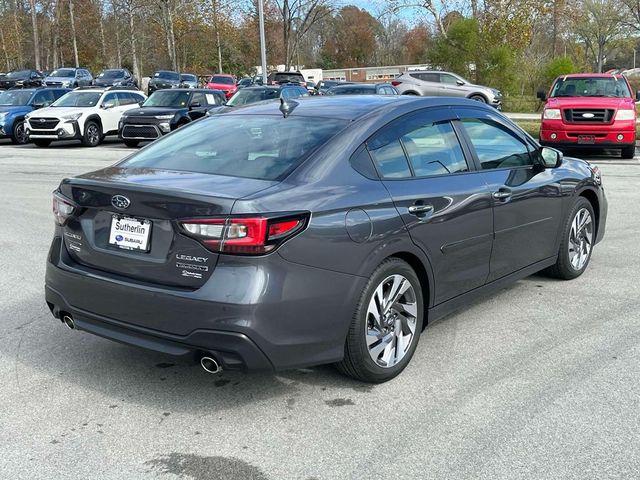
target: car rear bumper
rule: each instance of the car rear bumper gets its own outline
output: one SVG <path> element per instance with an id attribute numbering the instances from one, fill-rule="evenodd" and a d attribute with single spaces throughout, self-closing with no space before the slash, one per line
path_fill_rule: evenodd
<path id="1" fill-rule="evenodd" d="M 262 257 L 226 257 L 221 255 L 215 270 L 203 287 L 195 290 L 166 288 L 162 286 L 137 282 L 78 264 L 71 258 L 59 237 L 54 237 L 47 264 L 45 296 L 53 315 L 60 319 L 61 312 L 72 314 L 78 328 L 120 342 L 183 357 L 211 353 L 222 362 L 224 368 L 256 370 L 293 368 L 337 362 L 343 357 L 345 339 L 358 297 L 366 282 L 364 278 L 296 264 L 286 261 L 276 253 Z"/>

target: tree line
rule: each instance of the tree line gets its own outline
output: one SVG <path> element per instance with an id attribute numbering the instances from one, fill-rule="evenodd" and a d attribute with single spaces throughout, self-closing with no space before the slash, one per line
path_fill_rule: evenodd
<path id="1" fill-rule="evenodd" d="M 529 94 L 558 74 L 581 70 L 596 71 L 632 66 L 640 24 L 640 0 L 427 0 L 378 0 L 365 9 L 336 0 L 264 0 L 267 58 L 269 64 L 329 69 L 333 68 L 411 64 L 425 64 L 454 71 L 478 82 L 498 87 L 507 92 Z M 260 61 L 257 4 L 255 0 L 0 0 L 0 71 L 26 67 L 49 71 L 61 66 L 82 66 L 96 72 L 104 68 L 127 67 L 139 78 L 161 68 L 200 74 L 223 72 L 239 75 L 251 74 Z"/>

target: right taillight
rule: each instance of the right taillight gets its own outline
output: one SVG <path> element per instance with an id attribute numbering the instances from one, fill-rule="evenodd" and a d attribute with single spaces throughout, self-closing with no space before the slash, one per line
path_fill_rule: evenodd
<path id="1" fill-rule="evenodd" d="M 396 86 L 400 85 L 402 82 L 397 80 L 393 80 L 392 82 L 391 80 L 391 85 L 395 87 Z"/>
<path id="2" fill-rule="evenodd" d="M 203 218 L 183 219 L 178 222 L 183 233 L 195 238 L 210 250 L 221 253 L 226 253 L 250 255 L 259 255 L 272 252 L 285 241 L 301 232 L 306 226 L 309 214 L 298 214 L 275 217 L 241 217 L 219 218 Z"/>
<path id="3" fill-rule="evenodd" d="M 69 200 L 64 197 L 58 192 L 54 192 L 52 199 L 52 208 L 55 220 L 58 225 L 64 226 L 67 221 L 74 213 L 76 208 L 74 204 Z"/>

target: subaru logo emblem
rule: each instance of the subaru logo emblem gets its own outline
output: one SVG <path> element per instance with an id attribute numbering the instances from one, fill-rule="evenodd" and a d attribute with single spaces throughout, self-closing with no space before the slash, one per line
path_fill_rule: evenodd
<path id="1" fill-rule="evenodd" d="M 584 118 L 593 118 L 595 115 L 592 113 L 583 113 L 582 116 Z"/>
<path id="2" fill-rule="evenodd" d="M 41 123 L 45 123 L 46 120 L 44 118 L 40 118 L 42 119 L 39 119 L 40 124 Z"/>
<path id="3" fill-rule="evenodd" d="M 130 205 L 130 200 L 126 197 L 122 195 L 114 195 L 111 200 L 111 204 L 116 208 L 120 210 L 122 210 L 127 209 Z"/>

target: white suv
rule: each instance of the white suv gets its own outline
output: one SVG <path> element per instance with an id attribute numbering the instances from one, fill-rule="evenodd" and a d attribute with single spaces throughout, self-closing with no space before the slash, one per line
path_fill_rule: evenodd
<path id="1" fill-rule="evenodd" d="M 48 107 L 33 112 L 27 115 L 25 119 L 28 123 L 26 132 L 30 140 L 40 147 L 48 147 L 52 141 L 76 139 L 81 140 L 83 145 L 93 147 L 99 145 L 106 135 L 117 135 L 119 121 L 125 111 L 139 107 L 139 103 L 145 100 L 146 96 L 140 91 L 124 87 L 99 88 L 91 87 L 84 87 L 75 90 L 64 95 Z"/>

